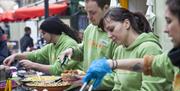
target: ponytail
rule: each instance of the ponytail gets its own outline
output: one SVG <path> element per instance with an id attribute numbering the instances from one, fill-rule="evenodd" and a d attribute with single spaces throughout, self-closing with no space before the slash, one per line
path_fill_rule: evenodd
<path id="1" fill-rule="evenodd" d="M 75 36 L 77 36 L 77 32 L 74 31 L 76 30 L 74 30 L 67 25 L 63 23 L 62 24 L 63 28 L 64 27 L 62 31 L 63 32 L 67 35 L 69 36 L 78 42 L 80 40 Z"/>
<path id="2" fill-rule="evenodd" d="M 136 22 L 138 28 L 139 29 L 134 31 L 136 31 L 141 34 L 141 33 L 146 32 L 144 33 L 152 32 L 151 28 L 148 21 L 147 20 L 144 16 L 145 15 L 141 15 L 143 14 L 139 12 L 135 12 L 134 14 L 133 12 L 135 22 Z"/>
<path id="3" fill-rule="evenodd" d="M 138 12 L 136 13 L 131 12 L 128 10 L 124 8 L 123 8 L 115 7 L 117 8 L 112 8 L 107 12 L 105 13 L 104 18 L 110 17 L 111 19 L 115 21 L 122 22 L 126 19 L 127 19 L 129 20 L 132 27 L 138 34 L 140 34 L 144 32 L 149 33 L 147 32 L 152 32 L 151 28 L 147 20 L 142 14 Z"/>

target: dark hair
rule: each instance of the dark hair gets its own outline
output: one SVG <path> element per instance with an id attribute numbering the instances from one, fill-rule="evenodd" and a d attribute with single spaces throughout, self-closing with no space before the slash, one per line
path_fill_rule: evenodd
<path id="1" fill-rule="evenodd" d="M 113 20 L 115 21 L 122 22 L 126 19 L 127 19 L 129 20 L 132 27 L 138 34 L 140 34 L 144 32 L 149 33 L 147 32 L 152 32 L 151 28 L 147 20 L 144 16 L 145 15 L 143 15 L 139 12 L 134 13 L 129 11 L 130 10 L 128 10 L 124 8 L 115 7 L 117 8 L 112 8 L 107 12 L 106 13 L 104 16 L 104 19 L 108 17 L 109 17 Z"/>
<path id="2" fill-rule="evenodd" d="M 90 1 L 95 1 L 100 8 L 103 9 L 105 5 L 109 5 L 110 7 L 110 4 L 111 0 L 85 0 L 86 3 Z"/>
<path id="3" fill-rule="evenodd" d="M 180 0 L 167 0 L 166 3 L 166 4 L 168 7 L 171 13 L 177 17 L 179 22 L 180 22 Z"/>
<path id="4" fill-rule="evenodd" d="M 27 26 L 24 28 L 25 33 L 26 32 L 27 32 L 31 30 L 31 28 Z"/>
<path id="5" fill-rule="evenodd" d="M 44 20 L 40 26 L 40 30 L 41 28 L 42 30 L 47 32 L 51 34 L 61 35 L 62 33 L 63 32 L 75 40 L 78 41 L 77 37 L 76 36 L 74 31 L 67 25 L 62 21 L 60 19 L 58 16 L 50 16 L 52 17 L 48 17 L 45 21 Z"/>

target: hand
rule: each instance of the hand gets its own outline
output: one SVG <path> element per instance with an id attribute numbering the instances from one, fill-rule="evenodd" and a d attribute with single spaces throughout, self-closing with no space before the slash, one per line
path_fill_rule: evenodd
<path id="1" fill-rule="evenodd" d="M 111 73 L 112 71 L 112 69 L 111 69 L 109 64 L 108 63 L 106 58 L 102 58 L 100 59 L 94 60 L 90 66 L 84 78 L 83 79 L 83 83 L 87 82 L 91 80 L 94 80 L 93 87 L 94 88 L 96 88 L 101 82 L 101 81 L 106 74 L 107 73 Z"/>
<path id="2" fill-rule="evenodd" d="M 15 59 L 15 55 L 16 57 L 15 53 L 14 55 L 12 55 L 4 59 L 3 64 L 7 66 L 10 66 L 11 64 Z"/>
<path id="3" fill-rule="evenodd" d="M 33 69 L 35 65 L 34 62 L 33 62 L 29 60 L 22 60 L 18 62 L 20 63 L 20 64 L 27 69 Z"/>
<path id="4" fill-rule="evenodd" d="M 67 56 L 69 60 L 70 58 L 71 60 L 71 57 L 73 53 L 73 49 L 71 48 L 69 48 L 67 49 L 60 54 L 58 58 L 62 61 L 64 60 L 65 56 Z"/>

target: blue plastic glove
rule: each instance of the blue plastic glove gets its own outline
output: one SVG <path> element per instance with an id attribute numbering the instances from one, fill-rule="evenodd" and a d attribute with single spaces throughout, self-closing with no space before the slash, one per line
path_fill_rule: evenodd
<path id="1" fill-rule="evenodd" d="M 93 81 L 94 83 L 93 84 L 93 88 L 97 88 L 97 87 L 101 82 L 101 81 L 106 74 L 107 73 L 111 73 L 112 71 L 112 70 L 109 65 L 106 58 L 100 58 L 102 59 L 97 59 L 93 61 L 88 70 L 84 78 L 83 79 L 83 83 L 88 82 L 91 80 L 95 80 Z"/>

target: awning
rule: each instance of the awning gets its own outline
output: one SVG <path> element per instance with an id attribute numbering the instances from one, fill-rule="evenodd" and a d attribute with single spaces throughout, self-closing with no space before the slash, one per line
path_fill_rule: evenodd
<path id="1" fill-rule="evenodd" d="M 23 7 L 16 10 L 15 11 L 14 16 L 16 20 L 27 20 L 27 19 L 39 17 L 44 16 L 45 11 L 44 10 L 44 6 L 34 6 L 32 7 Z M 49 7 L 49 16 L 51 16 L 55 14 L 58 14 L 64 12 L 67 8 L 67 3 L 63 2 L 64 3 L 56 4 L 50 4 Z"/>
<path id="2" fill-rule="evenodd" d="M 0 13 L 0 22 L 9 22 L 12 21 L 10 22 L 15 21 L 14 16 L 14 12 L 12 11 L 7 11 L 3 13 Z"/>
<path id="3" fill-rule="evenodd" d="M 0 22 L 10 22 L 19 21 L 23 21 L 33 18 L 44 16 L 45 10 L 44 11 L 44 6 L 34 6 L 32 7 L 26 7 L 18 8 L 17 10 L 13 11 L 8 11 L 1 13 L 0 14 Z M 65 11 L 67 8 L 68 7 L 66 2 L 62 2 L 64 3 L 56 4 L 50 4 L 49 7 L 49 16 L 56 15 L 54 14 L 59 14 Z"/>

